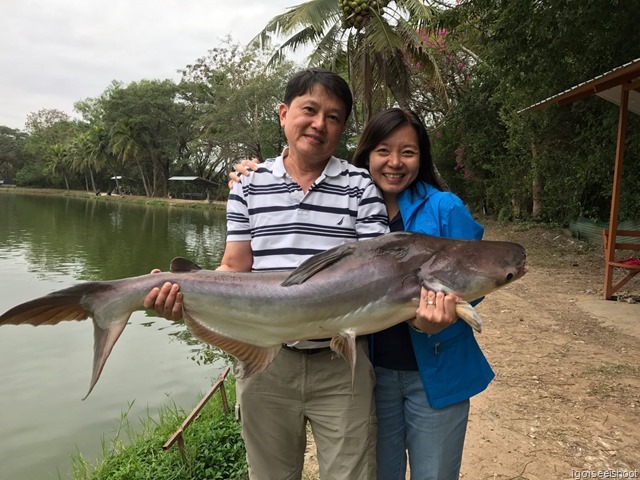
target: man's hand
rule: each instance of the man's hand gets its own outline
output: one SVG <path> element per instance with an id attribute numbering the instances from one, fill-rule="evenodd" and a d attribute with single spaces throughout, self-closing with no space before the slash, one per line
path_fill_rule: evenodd
<path id="1" fill-rule="evenodd" d="M 178 321 L 182 319 L 183 294 L 179 290 L 179 285 L 167 282 L 160 288 L 153 288 L 145 298 L 143 304 L 146 309 L 153 310 L 160 316 L 168 320 Z M 160 269 L 151 270 L 151 274 L 160 273 Z"/>

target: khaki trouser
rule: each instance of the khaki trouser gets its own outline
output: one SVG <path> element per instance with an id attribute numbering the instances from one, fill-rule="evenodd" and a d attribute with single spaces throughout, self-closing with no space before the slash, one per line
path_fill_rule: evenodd
<path id="1" fill-rule="evenodd" d="M 245 379 L 237 379 L 237 398 L 239 403 L 243 437 L 247 452 L 250 480 L 299 480 L 302 474 L 306 441 L 306 422 L 310 423 L 316 446 L 321 480 L 374 480 L 376 476 L 375 459 L 375 440 L 377 432 L 373 391 L 375 384 L 375 375 L 367 354 L 367 341 L 363 338 L 357 341 L 357 360 L 353 388 L 351 370 L 348 363 L 329 350 L 320 353 L 306 354 L 282 349 L 274 361 L 264 372 Z"/>

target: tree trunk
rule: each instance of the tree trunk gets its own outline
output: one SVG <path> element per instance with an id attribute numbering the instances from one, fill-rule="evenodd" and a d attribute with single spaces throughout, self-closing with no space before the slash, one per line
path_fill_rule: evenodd
<path id="1" fill-rule="evenodd" d="M 147 197 L 151 197 L 151 192 L 149 187 L 148 182 L 144 173 L 144 170 L 141 163 L 138 161 L 136 161 L 138 167 L 140 172 L 144 190 Z"/>
<path id="2" fill-rule="evenodd" d="M 540 220 L 542 216 L 543 200 L 543 183 L 539 163 L 539 159 L 536 144 L 532 142 L 531 146 L 532 162 L 532 216 L 534 220 Z"/>
<path id="3" fill-rule="evenodd" d="M 522 217 L 522 210 L 519 198 L 515 195 L 517 194 L 512 194 L 511 202 L 512 206 L 512 213 L 513 219 L 521 219 Z"/>
<path id="4" fill-rule="evenodd" d="M 91 181 L 92 188 L 94 192 L 97 192 L 96 184 L 95 183 L 95 179 L 92 172 L 91 168 L 89 168 L 89 172 Z"/>

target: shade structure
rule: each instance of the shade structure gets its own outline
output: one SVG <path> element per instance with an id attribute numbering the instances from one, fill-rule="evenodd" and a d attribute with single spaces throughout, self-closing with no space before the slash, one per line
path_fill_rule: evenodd
<path id="1" fill-rule="evenodd" d="M 639 58 L 530 106 L 522 111 L 534 111 L 542 109 L 550 105 L 562 106 L 584 98 L 595 95 L 619 105 L 619 116 L 610 215 L 608 228 L 603 231 L 603 240 L 605 261 L 604 298 L 609 299 L 640 272 L 640 265 L 625 263 L 616 260 L 616 249 L 640 251 L 640 232 L 633 230 L 618 230 L 618 221 L 620 194 L 623 172 L 624 154 L 628 112 L 640 114 L 640 58 Z M 638 238 L 638 242 L 631 244 L 618 243 L 617 239 L 619 235 L 623 235 Z M 619 269 L 624 272 L 623 276 L 617 280 L 613 277 L 615 269 Z"/>

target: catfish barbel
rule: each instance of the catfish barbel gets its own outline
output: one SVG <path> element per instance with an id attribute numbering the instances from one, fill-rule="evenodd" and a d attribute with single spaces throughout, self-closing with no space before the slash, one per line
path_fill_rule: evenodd
<path id="1" fill-rule="evenodd" d="M 331 348 L 355 366 L 355 336 L 373 333 L 414 318 L 422 286 L 430 290 L 455 294 L 462 299 L 456 306 L 456 313 L 477 331 L 481 331 L 481 321 L 470 302 L 520 278 L 527 272 L 525 249 L 517 243 L 477 240 L 454 240 L 407 232 L 396 232 L 372 239 L 341 245 L 309 258 L 293 271 L 266 273 L 238 273 L 203 270 L 189 260 L 174 258 L 170 272 L 151 274 L 111 281 L 82 283 L 18 305 L 0 316 L 0 325 L 10 324 L 53 325 L 66 320 L 82 320 L 92 317 L 94 327 L 94 354 L 92 378 L 87 396 L 91 393 L 114 346 L 125 327 L 132 312 L 143 308 L 143 300 L 153 287 L 160 287 L 166 282 L 177 283 L 183 295 L 183 318 L 190 331 L 199 339 L 236 357 L 244 377 L 262 371 L 274 360 L 283 343 L 320 338 L 331 338 Z"/>

